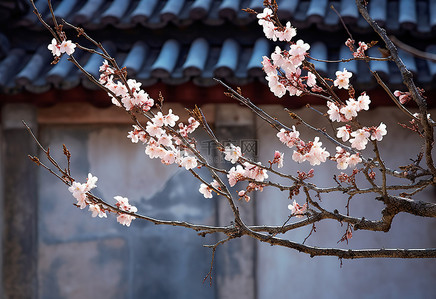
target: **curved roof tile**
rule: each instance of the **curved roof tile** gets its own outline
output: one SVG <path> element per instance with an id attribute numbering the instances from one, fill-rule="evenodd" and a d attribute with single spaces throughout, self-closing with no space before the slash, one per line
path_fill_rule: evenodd
<path id="1" fill-rule="evenodd" d="M 148 28 L 162 28 L 170 21 L 179 26 L 185 26 L 198 19 L 210 26 L 218 26 L 228 22 L 239 25 L 255 22 L 255 17 L 241 10 L 243 8 L 249 7 L 262 11 L 262 0 L 169 0 L 165 1 L 151 0 L 114 0 L 110 2 L 102 0 L 69 0 L 57 1 L 53 0 L 55 5 L 56 13 L 70 22 L 77 24 L 82 24 L 85 29 L 99 29 L 109 24 L 121 28 L 132 28 L 138 24 Z M 436 2 L 431 0 L 378 0 L 369 2 L 370 15 L 384 26 L 391 32 L 399 32 L 399 30 L 406 30 L 413 34 L 435 34 L 436 28 Z M 368 25 L 360 20 L 354 1 L 348 0 L 335 1 L 323 0 L 282 0 L 278 2 L 280 8 L 279 16 L 285 20 L 290 20 L 296 27 L 305 28 L 315 23 L 322 30 L 328 30 L 337 29 L 342 27 L 336 14 L 330 8 L 331 4 L 338 10 L 346 23 L 352 24 L 361 30 L 367 30 Z M 15 24 L 26 27 L 42 27 L 31 10 L 27 15 L 22 18 Z M 46 0 L 38 0 L 36 4 L 49 22 L 51 17 L 48 12 Z"/>
<path id="2" fill-rule="evenodd" d="M 24 67 L 15 77 L 15 81 L 18 86 L 32 85 L 31 83 L 36 81 L 41 74 L 42 70 L 47 67 L 52 59 L 52 54 L 48 51 L 46 46 L 40 46 L 37 50 L 32 56 L 28 62 Z"/>
<path id="3" fill-rule="evenodd" d="M 205 66 L 207 58 L 209 54 L 209 45 L 205 38 L 197 38 L 192 44 L 189 50 L 188 55 L 185 62 L 182 67 L 184 75 L 188 77 L 196 76 L 200 76 Z"/>
<path id="4" fill-rule="evenodd" d="M 167 41 L 166 41 L 161 50 L 157 59 L 152 66 L 151 69 L 152 76 L 159 78 L 166 78 L 170 77 L 173 72 L 176 65 L 180 50 L 180 45 L 178 41 L 172 39 Z"/>
<path id="5" fill-rule="evenodd" d="M 91 21 L 92 18 L 103 4 L 104 0 L 88 0 L 84 6 L 73 16 L 72 20 L 74 24 L 85 24 Z"/>
<path id="6" fill-rule="evenodd" d="M 228 39 L 224 41 L 219 58 L 214 70 L 214 75 L 221 78 L 225 77 L 232 76 L 236 70 L 240 53 L 240 47 L 238 43 L 233 39 Z"/>
<path id="7" fill-rule="evenodd" d="M 141 0 L 133 11 L 131 15 L 131 19 L 129 20 L 135 24 L 142 23 L 140 24 L 145 24 L 148 19 L 150 19 L 158 1 L 159 0 Z"/>
<path id="8" fill-rule="evenodd" d="M 414 30 L 416 27 L 417 23 L 416 4 L 415 0 L 400 0 L 399 3 L 399 22 L 402 27 L 409 30 Z"/>
<path id="9" fill-rule="evenodd" d="M 129 74 L 134 77 L 139 73 L 146 59 L 149 55 L 149 48 L 147 44 L 141 41 L 137 41 L 132 47 L 125 60 L 124 61 L 123 66 L 127 68 L 126 69 Z"/>

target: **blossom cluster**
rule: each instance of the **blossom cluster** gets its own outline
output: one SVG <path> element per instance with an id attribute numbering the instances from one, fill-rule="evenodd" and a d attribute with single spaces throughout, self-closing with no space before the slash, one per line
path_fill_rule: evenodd
<path id="1" fill-rule="evenodd" d="M 302 218 L 307 209 L 307 203 L 306 203 L 302 206 L 301 206 L 294 200 L 293 199 L 293 203 L 288 205 L 288 209 L 291 211 L 292 215 L 297 217 L 298 218 Z"/>
<path id="2" fill-rule="evenodd" d="M 116 196 L 113 198 L 117 200 L 116 206 L 121 210 L 126 212 L 135 213 L 137 212 L 137 208 L 134 206 L 130 205 L 128 198 L 120 196 Z M 132 220 L 136 219 L 136 217 L 123 213 L 118 213 L 117 220 L 119 223 L 128 227 L 130 226 Z"/>
<path id="3" fill-rule="evenodd" d="M 264 33 L 267 38 L 275 41 L 279 40 L 280 41 L 284 41 L 289 42 L 296 34 L 296 29 L 291 26 L 290 22 L 287 22 L 285 28 L 277 28 L 274 23 L 272 19 L 273 15 L 273 11 L 269 8 L 264 8 L 263 12 L 257 14 L 258 22 L 263 28 Z"/>
<path id="4" fill-rule="evenodd" d="M 273 161 L 269 163 L 273 164 L 277 164 L 278 169 L 283 167 L 284 157 L 284 153 L 278 152 L 280 151 L 275 151 Z"/>
<path id="5" fill-rule="evenodd" d="M 263 182 L 268 176 L 267 171 L 263 168 L 262 168 L 260 164 L 253 164 L 249 162 L 244 162 L 243 164 L 232 167 L 227 175 L 228 180 L 231 187 L 233 187 L 237 182 L 249 179 L 253 180 L 257 182 Z"/>
<path id="6" fill-rule="evenodd" d="M 74 198 L 76 198 L 77 202 L 77 206 L 81 208 L 79 209 L 84 209 L 87 205 L 91 203 L 88 199 L 87 192 L 96 187 L 96 183 L 99 179 L 90 173 L 88 175 L 87 182 L 82 184 L 78 182 L 74 181 L 68 189 L 72 194 Z M 107 217 L 105 216 L 99 216 L 102 217 Z"/>
<path id="7" fill-rule="evenodd" d="M 265 8 L 262 13 L 257 14 L 258 22 L 263 28 L 266 37 L 275 41 L 285 41 L 291 44 L 289 50 L 283 50 L 277 46 L 271 55 L 271 59 L 264 55 L 262 63 L 264 69 L 270 90 L 278 97 L 282 97 L 288 91 L 291 96 L 300 96 L 307 86 L 311 87 L 315 87 L 316 83 L 315 75 L 309 72 L 306 77 L 301 76 L 301 65 L 310 47 L 310 46 L 301 39 L 294 43 L 291 43 L 291 39 L 296 35 L 296 30 L 291 25 L 289 21 L 284 28 L 276 27 L 272 19 L 273 13 L 271 9 Z M 306 79 L 306 84 L 302 81 Z"/>
<path id="8" fill-rule="evenodd" d="M 239 159 L 242 155 L 242 152 L 240 147 L 239 146 L 235 146 L 232 144 L 230 144 L 230 146 L 225 147 L 224 154 L 225 152 L 225 156 L 224 159 L 231 162 L 233 164 L 235 164 Z"/>
<path id="9" fill-rule="evenodd" d="M 92 217 L 108 218 L 107 217 L 106 211 L 102 205 L 90 200 L 87 193 L 96 187 L 96 183 L 98 180 L 98 178 L 89 173 L 86 183 L 81 183 L 74 181 L 68 189 L 72 193 L 73 197 L 77 199 L 77 206 L 82 209 L 89 205 L 89 209 L 92 213 Z M 127 212 L 133 213 L 137 212 L 137 207 L 130 205 L 127 198 L 119 196 L 116 196 L 113 198 L 117 200 L 116 206 L 121 210 Z M 135 217 L 128 214 L 118 212 L 117 221 L 118 222 L 123 225 L 130 226 L 131 222 Z"/>
<path id="10" fill-rule="evenodd" d="M 395 90 L 394 93 L 395 96 L 398 97 L 401 104 L 405 104 L 411 100 L 412 98 L 410 94 L 410 92 L 404 92 L 397 90 Z"/>
<path id="11" fill-rule="evenodd" d="M 61 44 L 59 44 L 55 38 L 53 38 L 51 44 L 49 44 L 47 48 L 50 50 L 53 56 L 58 57 L 65 53 L 68 55 L 70 55 L 74 53 L 76 45 L 70 40 L 63 40 Z"/>
<path id="12" fill-rule="evenodd" d="M 145 152 L 151 159 L 160 158 L 162 163 L 168 165 L 175 163 L 187 170 L 195 168 L 198 164 L 197 159 L 192 153 L 191 149 L 183 144 L 183 142 L 175 135 L 168 132 L 177 132 L 182 136 L 186 137 L 188 133 L 192 133 L 200 124 L 192 117 L 188 119 L 188 125 L 184 125 L 183 123 L 179 123 L 179 131 L 172 129 L 180 117 L 174 114 L 170 108 L 168 114 L 164 115 L 160 111 L 149 121 L 147 123 L 145 130 L 136 125 L 133 126 L 134 130 L 130 131 L 127 137 L 134 143 L 138 143 L 140 141 L 144 144 L 146 144 Z M 172 130 L 164 130 L 169 127 Z"/>
<path id="13" fill-rule="evenodd" d="M 250 182 L 246 188 L 246 190 L 242 190 L 238 192 L 239 199 L 243 199 L 247 202 L 249 202 L 251 199 L 249 195 L 248 194 L 253 191 L 258 191 L 262 192 L 263 190 L 264 185 L 260 184 L 255 184 L 257 183 Z"/>
<path id="14" fill-rule="evenodd" d="M 214 181 L 210 184 L 213 188 L 212 188 L 207 185 L 203 183 L 200 185 L 199 192 L 206 198 L 212 198 L 213 196 L 212 192 L 214 187 L 215 189 L 219 190 L 220 188 L 219 184 L 216 180 L 212 180 Z"/>
<path id="15" fill-rule="evenodd" d="M 345 43 L 345 44 L 350 50 L 352 53 L 354 58 L 364 58 L 365 56 L 365 51 L 368 50 L 371 45 L 369 45 L 363 42 L 359 41 L 358 45 L 360 46 L 358 47 L 355 52 L 354 47 L 355 41 L 352 39 L 350 38 L 349 37 Z"/>
<path id="16" fill-rule="evenodd" d="M 152 106 L 154 105 L 154 101 L 145 91 L 140 88 L 142 84 L 133 79 L 127 79 L 127 86 L 121 81 L 114 81 L 114 76 L 116 72 L 114 68 L 110 66 L 107 60 L 105 60 L 99 70 L 101 74 L 100 75 L 99 82 L 105 87 L 113 93 L 108 93 L 111 98 L 113 104 L 119 107 L 124 107 L 128 111 L 132 110 L 135 107 L 143 111 L 149 111 Z"/>
<path id="17" fill-rule="evenodd" d="M 295 162 L 301 163 L 307 161 L 312 165 L 319 165 L 324 162 L 330 155 L 326 149 L 322 147 L 322 142 L 319 141 L 319 137 L 315 137 L 313 141 L 305 142 L 299 138 L 300 133 L 295 129 L 294 125 L 291 132 L 284 129 L 282 129 L 276 134 L 279 140 L 290 148 L 296 148 L 293 153 L 292 158 Z"/>
<path id="18" fill-rule="evenodd" d="M 336 147 L 336 154 L 334 158 L 331 158 L 337 162 L 337 168 L 343 170 L 348 168 L 349 167 L 355 167 L 358 163 L 362 162 L 362 160 L 359 153 L 353 154 L 351 154 L 346 151 L 342 148 L 340 147 Z"/>
<path id="19" fill-rule="evenodd" d="M 347 122 L 351 120 L 357 116 L 358 112 L 365 110 L 369 110 L 369 105 L 371 102 L 369 97 L 364 91 L 357 99 L 350 98 L 346 101 L 346 105 L 339 106 L 333 102 L 329 101 L 327 102 L 327 106 L 329 109 L 327 112 L 331 121 L 342 122 Z"/>
<path id="20" fill-rule="evenodd" d="M 336 74 L 336 80 L 334 80 L 334 86 L 337 86 L 339 90 L 340 89 L 342 88 L 344 89 L 348 89 L 349 87 L 349 81 L 352 76 L 352 73 L 348 71 L 344 68 L 343 71 L 336 71 L 335 76 Z"/>
<path id="21" fill-rule="evenodd" d="M 344 142 L 349 141 L 352 147 L 358 150 L 362 150 L 366 148 L 366 144 L 368 143 L 369 139 L 374 140 L 381 141 L 387 133 L 386 126 L 382 121 L 378 127 L 372 126 L 374 127 L 363 127 L 352 132 L 350 126 L 344 126 L 337 128 L 337 137 L 342 139 Z"/>

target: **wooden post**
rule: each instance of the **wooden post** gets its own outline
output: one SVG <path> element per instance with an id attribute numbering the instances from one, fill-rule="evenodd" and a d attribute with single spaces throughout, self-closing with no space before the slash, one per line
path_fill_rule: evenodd
<path id="1" fill-rule="evenodd" d="M 33 130 L 37 130 L 36 115 L 36 108 L 27 104 L 7 104 L 2 109 L 2 135 L 3 187 L 3 222 L 2 251 L 3 262 L 2 266 L 3 298 L 37 298 L 37 214 L 38 209 L 37 202 L 37 167 L 28 159 L 27 154 L 35 155 L 37 150 L 35 142 L 22 124 L 23 119 Z"/>
<path id="2" fill-rule="evenodd" d="M 229 242 L 217 248 L 216 270 L 218 291 L 218 298 L 256 298 L 256 277 L 255 273 L 256 251 L 256 245 L 253 239 L 245 238 L 241 238 Z M 245 156 L 249 158 L 255 158 L 257 155 L 257 144 L 253 113 L 247 109 L 235 104 L 228 105 L 218 105 L 216 112 L 215 127 L 218 139 L 225 143 L 232 143 L 236 146 L 240 146 Z M 252 198 L 250 202 L 238 201 L 237 191 L 244 188 L 232 188 L 231 191 L 236 201 L 242 220 L 248 225 L 253 225 L 255 222 L 255 200 Z M 230 225 L 234 218 L 231 209 L 226 200 L 218 200 L 218 224 L 223 226 Z M 233 166 L 229 162 L 225 161 L 223 153 L 217 153 L 217 166 L 228 169 Z"/>

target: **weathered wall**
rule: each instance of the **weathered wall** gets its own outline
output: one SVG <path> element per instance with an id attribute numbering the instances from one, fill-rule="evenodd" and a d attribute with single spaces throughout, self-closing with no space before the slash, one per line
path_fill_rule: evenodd
<path id="1" fill-rule="evenodd" d="M 436 260 L 344 260 L 342 268 L 336 257 L 311 257 L 291 250 L 257 243 L 257 249 L 251 249 L 251 240 L 236 240 L 218 248 L 215 266 L 213 287 L 202 283 L 204 275 L 209 271 L 211 252 L 201 245 L 216 243 L 217 237 L 201 238 L 189 230 L 170 227 L 158 227 L 143 221 L 135 220 L 130 228 L 121 227 L 111 215 L 108 219 L 91 219 L 90 212 L 72 207 L 74 200 L 64 185 L 56 181 L 41 168 L 39 174 L 39 298 L 232 298 L 228 290 L 236 289 L 239 298 L 349 298 L 435 298 Z M 90 172 L 99 177 L 96 194 L 110 200 L 116 195 L 127 196 L 144 214 L 161 218 L 226 225 L 225 207 L 217 204 L 218 199 L 205 199 L 198 192 L 199 183 L 188 173 L 176 167 L 168 167 L 145 156 L 142 145 L 131 144 L 125 137 L 130 127 L 116 126 L 47 126 L 40 129 L 43 143 L 50 144 L 53 154 L 62 161 L 61 149 L 62 143 L 67 144 L 73 155 L 72 172 L 80 182 Z M 434 220 L 398 214 L 389 233 L 356 231 L 349 244 L 349 248 L 406 248 L 435 247 Z M 363 123 L 378 125 L 381 119 L 388 125 L 388 133 L 381 145 L 381 152 L 388 165 L 398 165 L 399 161 L 413 157 L 420 149 L 420 142 L 395 124 L 404 118 L 392 108 L 379 108 L 373 111 L 361 113 Z M 230 129 L 217 118 L 216 125 L 224 139 L 257 138 L 259 160 L 265 163 L 272 159 L 275 148 L 285 152 L 285 170 L 291 173 L 312 168 L 306 164 L 298 165 L 291 161 L 292 150 L 287 150 L 272 134 L 270 126 L 257 119 L 254 124 L 256 134 L 250 133 L 250 122 L 234 122 L 240 129 Z M 290 202 L 286 195 L 271 189 L 266 189 L 248 203 L 238 202 L 246 220 L 264 224 L 283 224 L 289 214 L 287 206 Z M 306 242 L 311 245 L 348 247 L 345 243 L 336 244 L 346 229 L 335 222 L 326 220 L 317 225 L 317 231 Z M 351 201 L 351 215 L 379 220 L 382 204 L 360 197 Z M 313 182 L 326 186 L 332 182 L 332 174 L 337 172 L 336 165 L 328 162 L 316 171 Z M 345 212 L 346 197 L 340 195 L 323 196 L 323 204 Z M 301 242 L 309 233 L 310 227 L 287 233 L 289 239 Z M 312 111 L 304 109 L 297 112 L 310 122 L 319 122 L 319 115 Z M 279 106 L 264 107 L 283 119 L 288 118 Z M 245 115 L 236 105 L 225 113 L 231 122 L 229 115 Z M 302 136 L 313 139 L 314 134 L 301 128 Z M 420 196 L 434 198 L 433 188 Z M 324 141 L 330 153 L 334 153 L 334 146 Z M 207 142 L 200 146 L 207 155 Z M 257 215 L 250 214 L 252 206 L 256 207 Z M 299 203 L 304 203 L 302 197 L 296 197 Z M 319 126 L 329 126 L 326 121 Z"/>
<path id="2" fill-rule="evenodd" d="M 360 260 L 343 260 L 342 269 L 338 259 L 334 257 L 320 257 L 310 258 L 308 255 L 284 248 L 279 248 L 264 244 L 258 244 L 257 274 L 258 278 L 257 287 L 259 298 L 399 298 L 436 298 L 436 260 L 404 260 L 392 259 Z M 436 236 L 434 232 L 436 225 L 435 219 L 423 218 L 401 214 L 395 217 L 391 231 L 387 233 L 377 232 L 356 231 L 349 243 L 337 243 L 345 231 L 346 226 L 342 227 L 335 221 L 325 220 L 316 225 L 317 230 L 305 243 L 309 245 L 324 247 L 357 248 L 425 248 L 434 247 L 436 243 Z M 415 158 L 420 149 L 422 142 L 408 131 L 399 126 L 397 122 L 407 122 L 402 113 L 394 108 L 379 108 L 368 112 L 361 112 L 358 117 L 362 124 L 378 125 L 382 121 L 387 125 L 388 133 L 380 144 L 381 154 L 387 165 L 392 167 L 410 164 L 409 158 Z M 257 196 L 258 223 L 282 225 L 290 214 L 287 206 L 290 202 L 286 195 L 271 189 L 266 189 Z M 272 135 L 273 131 L 270 126 L 258 119 L 257 124 L 260 148 L 260 159 L 265 162 L 271 160 L 276 149 L 285 152 L 285 165 L 283 170 L 295 174 L 297 170 L 308 171 L 311 167 L 308 163 L 298 164 L 294 163 L 291 158 L 293 150 L 289 150 Z M 351 201 L 350 210 L 351 216 L 362 217 L 377 220 L 381 217 L 382 204 L 374 201 L 371 197 L 360 196 Z M 332 179 L 333 173 L 339 173 L 334 162 L 328 162 L 319 167 L 315 167 L 315 176 L 311 181 L 322 186 L 335 185 Z M 322 195 L 322 205 L 337 208 L 340 212 L 345 213 L 346 197 L 340 194 Z M 309 123 L 317 123 L 322 127 L 331 128 L 326 120 L 320 122 L 320 116 L 309 108 L 295 111 Z M 286 233 L 286 237 L 293 241 L 302 242 L 309 233 L 311 226 Z M 280 107 L 276 106 L 263 107 L 283 120 L 290 119 Z M 436 202 L 434 187 L 429 187 L 417 197 Z M 299 126 L 303 139 L 312 140 L 315 134 Z M 323 141 L 330 153 L 334 153 L 335 147 L 330 143 Z M 301 204 L 305 202 L 303 195 L 294 198 Z M 372 155 L 372 151 L 369 147 L 363 154 Z M 365 185 L 358 182 L 359 187 Z"/>
<path id="3" fill-rule="evenodd" d="M 158 227 L 145 221 L 134 220 L 130 228 L 120 226 L 112 214 L 106 219 L 92 218 L 90 212 L 73 207 L 74 199 L 65 186 L 41 168 L 39 175 L 39 270 L 40 298 L 214 298 L 215 288 L 203 283 L 203 278 L 209 270 L 211 251 L 201 245 L 215 243 L 214 237 L 200 238 L 195 232 L 180 228 L 168 227 Z M 41 139 L 44 144 L 49 144 L 53 154 L 60 161 L 64 160 L 61 153 L 64 142 L 72 153 L 72 175 L 83 183 L 89 171 L 100 178 L 94 193 L 113 203 L 115 194 L 125 196 L 144 214 L 161 219 L 185 220 L 196 223 L 215 224 L 215 201 L 204 198 L 198 191 L 199 183 L 187 172 L 175 167 L 164 167 L 159 160 L 151 160 L 145 155 L 143 146 L 131 143 L 126 137 L 129 127 L 50 126 L 41 128 Z"/>

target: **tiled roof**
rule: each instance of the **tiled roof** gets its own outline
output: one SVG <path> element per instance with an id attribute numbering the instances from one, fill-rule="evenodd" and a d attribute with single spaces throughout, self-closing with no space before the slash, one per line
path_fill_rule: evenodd
<path id="1" fill-rule="evenodd" d="M 252 22 L 256 19 L 241 10 L 248 7 L 261 11 L 263 0 L 115 0 L 111 1 L 99 0 L 53 0 L 53 5 L 57 16 L 75 24 L 81 25 L 86 29 L 101 29 L 110 25 L 123 29 L 132 28 L 138 25 L 153 29 L 165 27 L 170 23 L 180 26 L 187 26 L 199 20 L 207 25 L 217 26 L 229 21 L 239 26 Z M 329 1 L 325 0 L 278 0 L 281 17 L 290 20 L 299 28 L 304 28 L 315 24 L 322 30 L 338 30 L 341 26 L 336 13 L 329 7 L 333 4 L 348 25 L 358 30 L 368 31 L 369 27 L 359 15 L 354 0 Z M 369 10 L 372 17 L 390 32 L 395 32 L 406 30 L 413 34 L 428 35 L 436 30 L 436 2 L 431 0 L 370 0 L 369 5 Z M 32 28 L 41 26 L 30 9 L 27 14 L 14 24 L 18 26 Z M 51 20 L 46 0 L 37 0 L 36 3 L 47 20 Z"/>
<path id="2" fill-rule="evenodd" d="M 191 81 L 198 86 L 215 86 L 214 77 L 223 78 L 231 84 L 243 85 L 252 82 L 265 82 L 260 62 L 263 55 L 270 55 L 275 45 L 262 37 L 262 30 L 256 23 L 254 18 L 240 9 L 247 7 L 261 10 L 262 0 L 142 0 L 138 1 L 120 0 L 108 1 L 98 0 L 53 1 L 56 15 L 76 24 L 81 24 L 87 32 L 101 40 L 112 38 L 113 42 L 104 42 L 105 46 L 121 65 L 126 67 L 130 75 L 149 87 L 160 81 L 173 86 Z M 25 90 L 40 94 L 53 88 L 67 90 L 80 85 L 90 89 L 95 87 L 64 57 L 56 66 L 50 66 L 51 56 L 45 45 L 49 38 L 30 10 L 21 17 L 11 21 L 0 37 L 0 93 L 13 94 Z M 322 59 L 346 58 L 351 53 L 342 43 L 347 37 L 345 33 L 338 36 L 337 31 L 343 30 L 337 15 L 329 8 L 332 2 L 354 34 L 370 38 L 368 27 L 358 15 L 353 1 L 330 2 L 326 0 L 294 1 L 278 1 L 283 19 L 289 19 L 299 29 L 299 36 L 311 44 L 310 56 Z M 397 1 L 373 0 L 370 4 L 370 11 L 374 18 L 385 25 L 392 32 L 397 32 L 398 36 L 414 34 L 421 42 L 423 49 L 436 54 L 436 44 L 431 46 L 436 31 L 436 1 L 402 0 Z M 326 63 L 313 61 L 322 74 L 334 77 L 334 72 L 345 67 L 354 73 L 355 86 L 369 88 L 376 86 L 365 63 L 353 61 L 348 63 Z M 429 88 L 436 79 L 436 63 L 415 58 L 402 51 L 402 58 L 413 73 L 418 74 L 419 85 Z M 378 72 L 392 86 L 401 85 L 400 74 L 391 63 L 371 61 L 370 68 Z M 98 68 L 101 63 L 101 57 L 77 52 L 77 58 L 91 74 L 98 77 Z M 37 6 L 47 14 L 47 0 L 37 0 Z M 369 50 L 370 55 L 380 57 L 377 48 Z M 324 30 L 322 35 L 315 34 L 314 27 Z M 30 42 L 22 42 L 27 33 Z"/>

